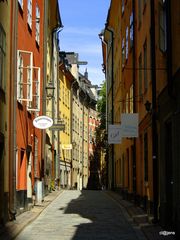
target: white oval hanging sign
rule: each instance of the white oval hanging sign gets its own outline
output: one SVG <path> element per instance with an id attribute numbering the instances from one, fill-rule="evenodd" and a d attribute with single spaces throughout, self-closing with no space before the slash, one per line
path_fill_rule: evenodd
<path id="1" fill-rule="evenodd" d="M 46 129 L 52 126 L 53 125 L 53 121 L 50 117 L 44 116 L 38 116 L 40 117 L 36 117 L 33 121 L 33 124 L 36 128 L 41 129 Z"/>

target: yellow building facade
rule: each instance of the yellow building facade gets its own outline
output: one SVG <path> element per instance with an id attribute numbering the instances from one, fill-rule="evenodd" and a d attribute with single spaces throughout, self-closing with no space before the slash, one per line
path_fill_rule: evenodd
<path id="1" fill-rule="evenodd" d="M 16 28 L 12 29 L 12 18 L 10 18 L 14 16 L 17 7 L 16 3 L 9 3 L 0 1 L 0 65 L 0 111 L 2 115 L 0 122 L 0 203 L 0 222 L 5 223 L 8 219 L 8 208 L 13 210 L 14 206 L 13 201 L 13 195 L 14 185 L 13 185 L 10 173 L 12 173 L 12 160 L 14 152 L 13 135 L 15 130 L 13 126 L 14 121 L 13 116 L 13 111 L 12 107 L 14 103 L 13 99 L 14 93 L 13 83 L 14 77 L 13 73 L 16 61 L 12 62 L 12 53 L 15 49 L 16 42 L 12 43 L 11 39 L 15 34 Z"/>
<path id="2" fill-rule="evenodd" d="M 72 187 L 72 131 L 71 127 L 72 121 L 72 116 L 71 95 L 71 86 L 74 79 L 72 75 L 69 70 L 67 70 L 64 64 L 60 62 L 59 73 L 59 87 L 60 91 L 59 106 L 59 115 L 61 123 L 64 125 L 64 130 L 59 131 L 59 135 L 60 143 L 59 141 L 60 151 L 60 186 L 63 188 L 68 188 Z"/>

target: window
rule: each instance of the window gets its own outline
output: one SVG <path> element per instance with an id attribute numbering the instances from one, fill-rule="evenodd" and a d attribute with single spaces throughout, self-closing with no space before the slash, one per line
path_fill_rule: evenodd
<path id="1" fill-rule="evenodd" d="M 124 66 L 125 60 L 125 42 L 123 37 L 122 42 L 122 63 Z"/>
<path id="2" fill-rule="evenodd" d="M 19 6 L 20 4 L 21 9 L 23 9 L 23 0 L 18 0 Z"/>
<path id="3" fill-rule="evenodd" d="M 125 112 L 128 113 L 129 113 L 129 96 L 127 92 L 126 97 L 126 106 L 125 104 L 126 108 L 125 106 Z"/>
<path id="4" fill-rule="evenodd" d="M 5 66 L 6 50 L 6 35 L 4 30 L 2 26 L 1 25 L 0 23 L 0 88 L 4 90 L 5 90 Z"/>
<path id="5" fill-rule="evenodd" d="M 166 25 L 166 13 L 164 5 L 164 0 L 163 2 L 161 5 L 160 3 L 159 10 L 159 48 L 164 52 L 166 51 L 167 47 L 166 36 L 167 38 Z"/>
<path id="6" fill-rule="evenodd" d="M 23 60 L 22 56 L 19 56 L 19 86 L 17 90 L 17 97 L 21 99 L 23 99 Z"/>
<path id="7" fill-rule="evenodd" d="M 134 32 L 133 25 L 133 13 L 131 13 L 130 18 L 130 48 L 134 47 L 133 46 L 133 34 L 134 36 L 133 30 Z"/>
<path id="8" fill-rule="evenodd" d="M 122 0 L 122 15 L 124 13 L 125 5 L 124 4 L 124 0 Z"/>
<path id="9" fill-rule="evenodd" d="M 22 101 L 32 101 L 32 73 L 33 75 L 32 68 L 33 68 L 32 63 L 33 56 L 32 52 L 31 52 L 19 50 L 17 52 L 17 100 Z"/>
<path id="10" fill-rule="evenodd" d="M 40 40 L 40 10 L 37 4 L 36 5 L 36 36 L 35 34 L 36 38 L 36 42 L 38 43 L 39 46 Z"/>
<path id="11" fill-rule="evenodd" d="M 32 0 L 28 0 L 28 4 L 27 17 L 27 21 L 30 28 L 32 28 Z"/>
<path id="12" fill-rule="evenodd" d="M 32 87 L 32 101 L 29 101 L 28 104 L 28 110 L 33 111 L 40 111 L 40 68 L 38 67 L 34 67 L 32 68 L 33 72 Z"/>
<path id="13" fill-rule="evenodd" d="M 128 34 L 129 30 L 127 26 L 126 28 L 126 61 L 128 58 Z"/>
<path id="14" fill-rule="evenodd" d="M 142 93 L 142 54 L 140 54 L 139 59 L 139 94 L 141 97 Z"/>
<path id="15" fill-rule="evenodd" d="M 133 83 L 130 88 L 130 113 L 133 113 Z"/>
<path id="16" fill-rule="evenodd" d="M 144 47 L 144 90 L 147 91 L 148 87 L 147 71 L 147 43 L 145 40 Z"/>
<path id="17" fill-rule="evenodd" d="M 148 136 L 146 132 L 144 135 L 144 180 L 147 181 L 148 181 Z"/>

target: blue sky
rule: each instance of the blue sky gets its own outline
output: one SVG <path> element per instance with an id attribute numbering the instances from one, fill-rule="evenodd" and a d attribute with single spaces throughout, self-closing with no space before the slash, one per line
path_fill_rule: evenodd
<path id="1" fill-rule="evenodd" d="M 104 27 L 106 20 L 110 3 L 110 0 L 59 0 L 61 19 L 64 27 L 59 36 L 60 38 L 60 51 L 70 51 L 78 53 L 80 61 L 87 61 L 88 65 L 80 67 L 80 72 L 84 73 L 85 69 L 87 68 L 89 75 L 89 80 L 94 84 L 100 85 L 105 77 L 102 71 L 102 55 L 101 42 L 98 35 Z"/>

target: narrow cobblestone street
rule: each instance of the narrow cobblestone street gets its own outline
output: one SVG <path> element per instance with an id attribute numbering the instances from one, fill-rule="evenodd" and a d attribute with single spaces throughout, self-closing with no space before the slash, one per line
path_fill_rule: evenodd
<path id="1" fill-rule="evenodd" d="M 30 224 L 17 236 L 16 240 L 35 240 L 33 239 L 44 240 L 48 239 L 55 240 L 85 240 L 96 239 L 94 240 L 103 239 L 113 239 L 134 240 L 139 239 L 144 240 L 146 239 L 142 233 L 133 223 L 124 209 L 115 201 L 103 191 L 76 191 L 65 191 L 61 194 L 39 215 L 37 219 Z"/>

